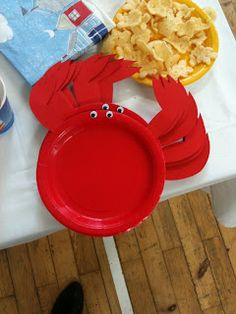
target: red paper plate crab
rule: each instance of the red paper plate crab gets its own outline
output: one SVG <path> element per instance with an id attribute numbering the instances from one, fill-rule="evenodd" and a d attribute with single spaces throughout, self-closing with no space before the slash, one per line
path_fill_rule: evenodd
<path id="1" fill-rule="evenodd" d="M 37 182 L 41 197 L 49 211 L 62 223 L 77 232 L 97 236 L 108 236 L 129 230 L 148 217 L 158 202 L 163 189 L 165 179 L 172 180 L 183 179 L 194 175 L 201 171 L 209 158 L 209 139 L 206 133 L 202 117 L 198 115 L 197 106 L 191 94 L 187 94 L 183 86 L 170 77 L 153 79 L 153 86 L 156 98 L 162 109 L 148 125 L 139 115 L 121 106 L 112 103 L 113 93 L 113 84 L 134 74 L 138 69 L 132 66 L 132 61 L 114 60 L 113 56 L 95 55 L 86 60 L 78 62 L 71 61 L 55 64 L 32 89 L 30 100 L 31 109 L 39 120 L 49 131 L 41 147 L 37 170 Z"/>

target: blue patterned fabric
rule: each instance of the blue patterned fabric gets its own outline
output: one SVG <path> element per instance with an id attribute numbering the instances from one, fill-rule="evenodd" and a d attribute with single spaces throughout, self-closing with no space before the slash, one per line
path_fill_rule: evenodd
<path id="1" fill-rule="evenodd" d="M 38 81 L 51 66 L 61 60 L 62 61 L 80 56 L 92 46 L 102 40 L 108 32 L 106 25 L 92 12 L 77 25 L 72 20 L 81 19 L 81 14 L 80 9 L 76 12 L 76 5 L 82 1 L 74 0 L 10 0 L 10 1 L 0 1 L 0 50 L 25 78 L 31 85 Z M 68 10 L 75 8 L 70 16 Z"/>

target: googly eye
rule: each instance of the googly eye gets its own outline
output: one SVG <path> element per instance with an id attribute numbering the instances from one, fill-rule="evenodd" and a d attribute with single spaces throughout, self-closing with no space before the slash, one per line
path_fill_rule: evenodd
<path id="1" fill-rule="evenodd" d="M 102 107 L 103 110 L 109 110 L 109 105 L 107 104 L 103 104 Z"/>
<path id="2" fill-rule="evenodd" d="M 117 108 L 117 112 L 122 114 L 123 112 L 124 114 L 124 108 L 120 106 L 120 107 Z"/>
<path id="3" fill-rule="evenodd" d="M 96 111 L 93 111 L 90 113 L 90 117 L 93 119 L 97 118 L 98 115 Z"/>
<path id="4" fill-rule="evenodd" d="M 113 113 L 110 111 L 109 110 L 106 114 L 106 117 L 110 119 L 113 117 Z"/>

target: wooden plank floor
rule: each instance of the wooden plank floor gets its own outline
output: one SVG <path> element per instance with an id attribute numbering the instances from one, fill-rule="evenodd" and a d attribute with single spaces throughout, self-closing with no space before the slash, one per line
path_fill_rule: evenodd
<path id="1" fill-rule="evenodd" d="M 236 314 L 236 229 L 228 229 L 218 225 L 213 214 L 208 193 L 198 191 L 161 203 L 156 209 L 150 218 L 133 231 L 115 238 L 117 249 L 132 305 L 135 314 L 152 313 L 164 314 L 170 312 L 181 314 Z M 85 293 L 85 308 L 84 313 L 101 314 L 111 313 L 119 314 L 121 311 L 102 239 L 87 237 L 65 230 L 31 243 L 0 251 L 0 314 L 30 314 L 39 313 L 48 314 L 56 297 L 61 289 L 74 279 L 82 283 Z"/>
<path id="2" fill-rule="evenodd" d="M 175 198 L 160 204 L 151 217 L 140 226 L 130 233 L 115 238 L 124 274 L 135 313 L 166 313 L 170 312 L 186 314 L 193 314 L 197 313 L 212 314 L 217 313 L 236 314 L 236 229 L 228 229 L 218 225 L 214 217 L 208 195 L 204 192 L 199 191 Z"/>
<path id="3" fill-rule="evenodd" d="M 124 275 L 135 314 L 151 313 L 206 314 L 236 314 L 236 229 L 228 229 L 218 225 L 214 217 L 208 195 L 199 191 L 170 200 L 160 204 L 151 217 L 139 227 L 132 231 L 115 239 Z M 82 283 L 85 293 L 85 306 L 84 313 L 104 314 L 109 313 L 121 313 L 119 304 L 102 239 L 94 239 L 78 235 L 66 230 L 61 232 L 28 244 L 0 251 L 0 314 L 32 314 L 37 313 L 48 314 L 55 299 L 60 290 L 73 280 L 78 280 Z M 236 0 L 221 0 L 221 3 L 233 31 L 236 35 Z"/>

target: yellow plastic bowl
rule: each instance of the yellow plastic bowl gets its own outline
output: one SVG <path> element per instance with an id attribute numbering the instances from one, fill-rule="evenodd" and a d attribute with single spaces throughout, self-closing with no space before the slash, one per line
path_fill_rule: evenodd
<path id="1" fill-rule="evenodd" d="M 190 7 L 194 8 L 195 9 L 193 13 L 192 12 L 192 16 L 200 17 L 204 22 L 208 22 L 210 24 L 210 28 L 205 31 L 207 36 L 207 38 L 205 41 L 205 45 L 209 47 L 213 48 L 214 51 L 218 53 L 219 49 L 219 40 L 218 33 L 213 22 L 207 14 L 196 4 L 190 0 L 176 0 L 177 2 L 185 4 Z M 200 64 L 194 67 L 194 71 L 188 77 L 181 79 L 180 80 L 183 85 L 187 85 L 191 84 L 195 82 L 201 78 L 210 70 L 213 65 L 215 61 L 213 59 L 209 65 L 204 64 Z M 146 79 L 141 79 L 138 72 L 132 76 L 136 81 L 140 83 L 148 86 L 152 86 L 152 79 L 149 77 L 144 78 Z M 188 56 L 188 55 L 184 56 L 187 60 Z M 122 9 L 117 12 L 122 12 Z"/>

